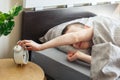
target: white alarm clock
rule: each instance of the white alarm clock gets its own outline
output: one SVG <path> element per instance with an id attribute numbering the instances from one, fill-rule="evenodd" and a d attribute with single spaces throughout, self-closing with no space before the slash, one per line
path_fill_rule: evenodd
<path id="1" fill-rule="evenodd" d="M 16 64 L 22 64 L 20 65 L 24 64 L 27 64 L 29 59 L 29 55 L 28 50 L 26 50 L 20 46 L 18 45 L 16 45 L 13 50 L 14 50 L 14 60 Z"/>

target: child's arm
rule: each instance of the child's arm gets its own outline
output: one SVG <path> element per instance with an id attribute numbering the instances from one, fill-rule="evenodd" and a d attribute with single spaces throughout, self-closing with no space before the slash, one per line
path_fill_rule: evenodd
<path id="1" fill-rule="evenodd" d="M 25 48 L 27 45 L 27 48 L 25 49 L 32 50 L 36 50 L 34 51 L 43 50 L 49 48 L 55 47 L 59 46 L 72 44 L 82 41 L 89 41 L 91 39 L 92 33 L 92 28 L 87 28 L 89 29 L 85 29 L 78 32 L 74 32 L 65 34 L 61 36 L 55 38 L 47 42 L 42 44 L 38 44 L 33 41 L 29 40 L 23 40 L 18 42 L 18 44 Z"/>
<path id="2" fill-rule="evenodd" d="M 75 51 L 77 52 L 68 52 L 67 59 L 70 61 L 74 61 L 78 59 L 79 59 L 88 63 L 91 63 L 91 56 L 79 51 Z"/>

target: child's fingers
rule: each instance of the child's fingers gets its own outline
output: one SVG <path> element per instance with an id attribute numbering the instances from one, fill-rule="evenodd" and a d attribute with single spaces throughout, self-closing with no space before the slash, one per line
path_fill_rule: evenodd
<path id="1" fill-rule="evenodd" d="M 31 43 L 25 43 L 25 45 L 26 47 L 31 46 L 32 46 Z"/>
<path id="2" fill-rule="evenodd" d="M 18 44 L 22 41 L 20 40 L 16 43 Z"/>
<path id="3" fill-rule="evenodd" d="M 68 54 L 69 57 L 71 57 L 75 54 L 73 53 Z"/>
<path id="4" fill-rule="evenodd" d="M 73 53 L 69 53 L 68 55 L 67 53 L 67 57 L 68 61 L 73 61 L 73 57 L 71 56 L 75 55 Z"/>
<path id="5" fill-rule="evenodd" d="M 67 56 L 67 59 L 70 61 L 74 61 L 75 60 L 73 56 Z"/>
<path id="6" fill-rule="evenodd" d="M 27 50 L 32 50 L 32 47 L 26 47 Z"/>
<path id="7" fill-rule="evenodd" d="M 16 43 L 18 44 L 22 44 L 29 43 L 32 41 L 30 40 L 20 40 Z"/>
<path id="8" fill-rule="evenodd" d="M 17 45 L 20 45 L 21 47 L 22 43 L 20 39 L 17 43 Z"/>
<path id="9" fill-rule="evenodd" d="M 67 55 L 67 59 L 70 61 L 75 61 L 77 58 L 76 53 L 70 53 Z"/>
<path id="10" fill-rule="evenodd" d="M 67 57 L 68 61 L 71 61 L 71 59 L 68 55 Z"/>
<path id="11" fill-rule="evenodd" d="M 69 50 L 68 55 L 70 57 L 74 55 L 74 52 L 70 51 Z"/>
<path id="12" fill-rule="evenodd" d="M 17 45 L 19 45 L 23 47 L 24 47 L 26 43 L 30 43 L 30 41 L 28 40 L 19 40 L 17 43 Z"/>

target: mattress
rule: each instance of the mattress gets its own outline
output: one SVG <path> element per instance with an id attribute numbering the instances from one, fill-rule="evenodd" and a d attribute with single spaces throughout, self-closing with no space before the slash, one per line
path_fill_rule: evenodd
<path id="1" fill-rule="evenodd" d="M 90 65 L 81 61 L 70 62 L 66 59 L 66 55 L 65 53 L 60 51 L 55 48 L 50 48 L 42 51 L 38 51 L 36 52 L 32 51 L 31 57 L 31 61 L 37 64 L 42 67 L 45 73 L 46 74 L 53 78 L 53 79 L 58 80 L 90 80 Z"/>

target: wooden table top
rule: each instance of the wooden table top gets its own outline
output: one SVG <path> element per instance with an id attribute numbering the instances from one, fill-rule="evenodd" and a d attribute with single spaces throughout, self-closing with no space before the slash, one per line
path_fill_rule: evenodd
<path id="1" fill-rule="evenodd" d="M 0 80 L 44 80 L 45 77 L 44 72 L 42 69 L 42 68 L 35 64 L 31 62 L 28 62 L 28 64 L 22 66 L 18 65 L 15 64 L 13 59 L 0 59 Z"/>

